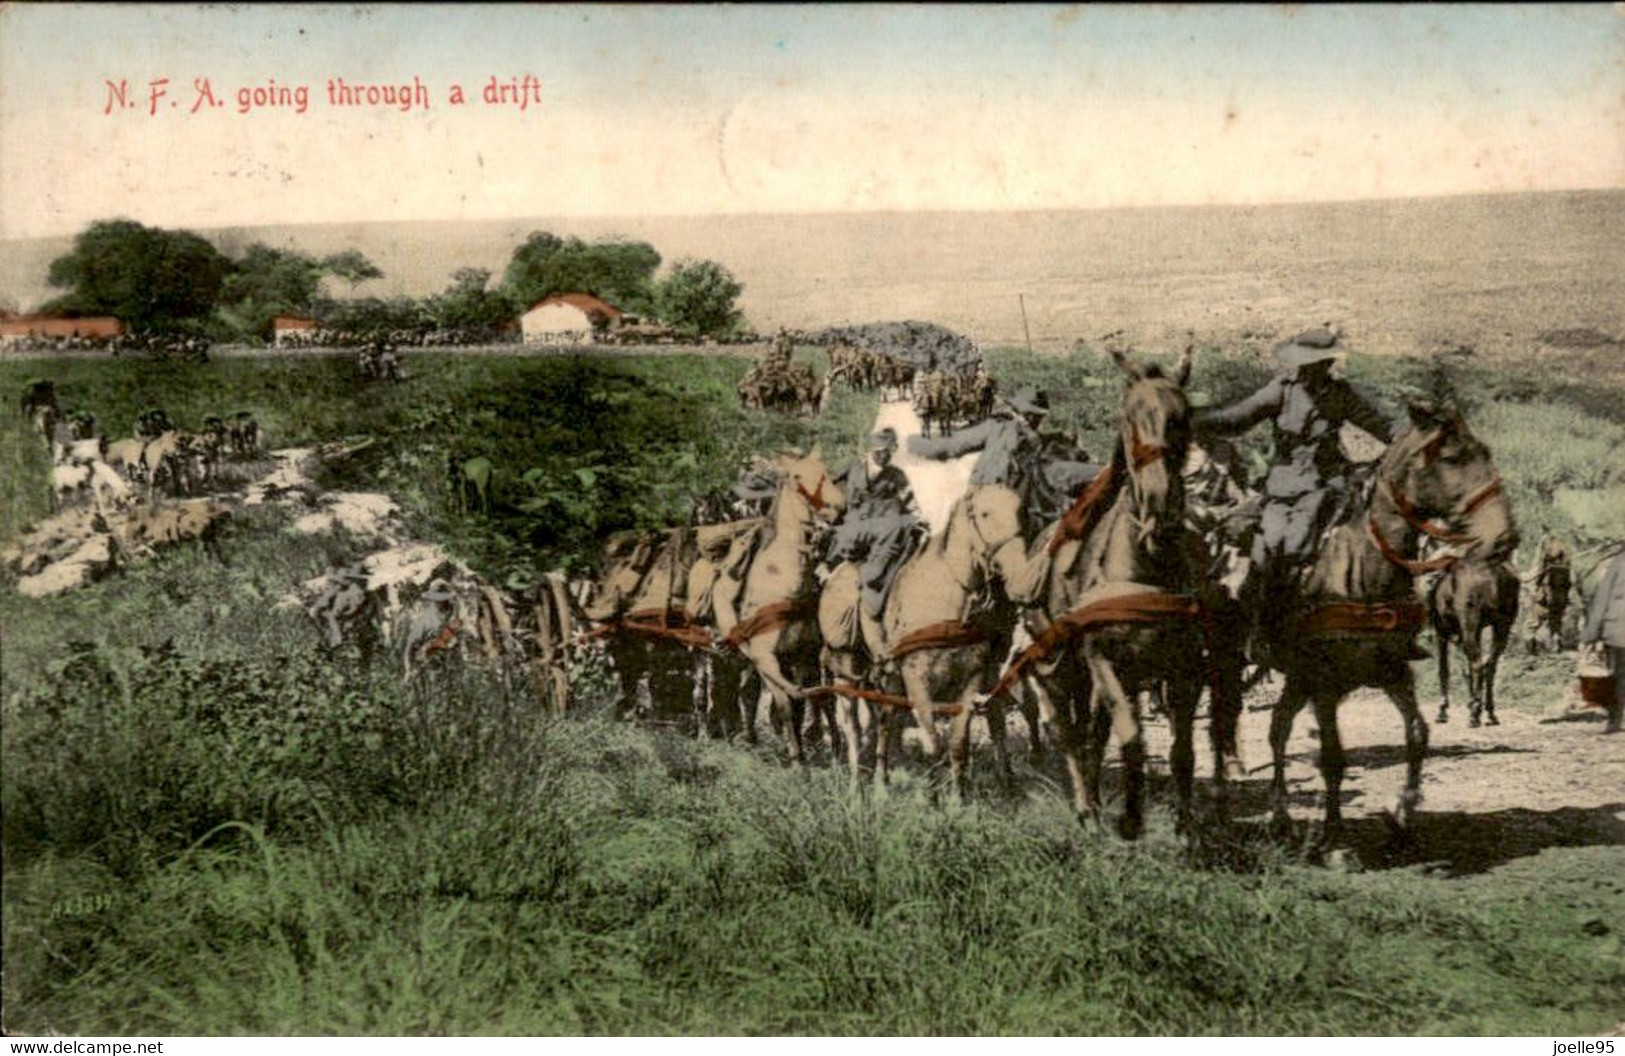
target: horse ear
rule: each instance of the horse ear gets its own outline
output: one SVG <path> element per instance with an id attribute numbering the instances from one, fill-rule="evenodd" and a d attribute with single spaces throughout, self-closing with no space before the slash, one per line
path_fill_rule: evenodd
<path id="1" fill-rule="evenodd" d="M 1138 366 L 1131 362 L 1121 348 L 1114 345 L 1110 348 L 1110 353 L 1114 361 L 1133 382 L 1143 380 L 1144 375 L 1142 370 Z"/>
<path id="2" fill-rule="evenodd" d="M 1182 389 L 1187 383 L 1191 374 L 1193 360 L 1194 344 L 1187 344 L 1176 365 L 1174 376 L 1175 381 Z"/>

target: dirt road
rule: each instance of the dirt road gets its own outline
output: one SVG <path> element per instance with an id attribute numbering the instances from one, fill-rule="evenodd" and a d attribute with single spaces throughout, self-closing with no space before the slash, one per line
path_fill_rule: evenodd
<path id="1" fill-rule="evenodd" d="M 1430 743 L 1423 773 L 1423 800 L 1412 838 L 1397 841 L 1389 819 L 1405 782 L 1406 756 L 1400 714 L 1382 693 L 1370 690 L 1348 697 L 1338 712 L 1348 765 L 1341 794 L 1350 847 L 1365 866 L 1431 863 L 1451 876 L 1475 873 L 1549 848 L 1612 846 L 1625 866 L 1625 735 L 1604 736 L 1601 711 L 1565 709 L 1556 701 L 1545 715 L 1502 705 L 1498 727 L 1469 728 L 1464 710 L 1442 726 L 1431 721 L 1437 704 L 1424 696 L 1423 709 L 1429 722 Z M 1264 822 L 1270 810 L 1271 753 L 1268 742 L 1269 710 L 1281 684 L 1277 680 L 1255 689 L 1241 723 L 1242 753 L 1249 776 L 1234 790 L 1239 820 Z M 1294 821 L 1318 821 L 1322 814 L 1323 784 L 1318 768 L 1319 739 L 1313 716 L 1307 709 L 1298 716 L 1288 747 L 1287 783 Z M 1151 721 L 1148 734 L 1154 767 L 1166 774 L 1170 734 L 1166 722 Z M 1213 775 L 1205 720 L 1198 727 L 1198 780 Z"/>

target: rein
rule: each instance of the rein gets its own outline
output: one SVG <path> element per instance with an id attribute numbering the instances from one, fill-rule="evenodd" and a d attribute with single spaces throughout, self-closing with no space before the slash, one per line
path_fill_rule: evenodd
<path id="1" fill-rule="evenodd" d="M 1374 514 L 1368 517 L 1368 530 L 1372 540 L 1385 560 L 1413 576 L 1450 569 L 1461 560 L 1459 555 L 1447 554 L 1428 560 L 1416 560 L 1408 559 L 1386 538 L 1379 525 Z"/>
<path id="2" fill-rule="evenodd" d="M 1048 545 L 1048 553 L 1053 554 L 1069 541 L 1085 538 L 1094 527 L 1123 482 L 1123 477 L 1116 464 L 1110 464 L 1092 481 L 1085 487 L 1061 517 Z M 1168 448 L 1166 444 L 1144 442 L 1135 423 L 1129 422 L 1128 464 L 1130 473 L 1143 469 L 1162 458 Z"/>

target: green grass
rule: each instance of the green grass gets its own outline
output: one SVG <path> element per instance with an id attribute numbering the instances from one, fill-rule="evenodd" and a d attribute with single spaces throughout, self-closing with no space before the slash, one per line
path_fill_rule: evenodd
<path id="1" fill-rule="evenodd" d="M 734 388 L 749 362 L 733 356 L 681 354 L 613 357 L 424 355 L 408 357 L 412 380 L 400 385 L 359 385 L 348 356 L 221 358 L 202 366 L 127 360 L 0 363 L 0 391 L 20 394 L 27 381 L 49 371 L 63 406 L 92 411 L 111 437 L 130 436 L 139 412 L 162 406 L 182 428 L 198 428 L 206 416 L 248 410 L 258 418 L 272 447 L 302 446 L 346 436 L 371 436 L 376 446 L 324 482 L 332 486 L 387 490 L 401 502 L 415 531 L 446 542 L 496 581 L 532 581 L 539 570 L 586 565 L 603 537 L 622 528 L 661 526 L 685 520 L 694 499 L 733 483 L 747 454 L 820 445 L 833 470 L 860 452 L 874 415 L 874 398 L 840 388 L 823 416 L 809 420 L 740 409 Z M 49 456 L 18 411 L 15 397 L 0 404 L 0 541 L 47 514 Z M 446 473 L 447 453 L 456 450 L 462 458 L 488 457 L 495 466 L 493 515 L 473 517 L 454 511 Z"/>
<path id="2" fill-rule="evenodd" d="M 982 798 L 953 810 L 933 803 L 924 780 L 906 775 L 884 801 L 851 799 L 838 771 L 790 774 L 764 753 L 591 719 L 551 719 L 478 678 L 449 676 L 415 693 L 345 670 L 333 686 L 312 685 L 310 669 L 221 665 L 174 653 L 144 657 L 96 695 L 88 672 L 63 673 L 55 716 L 41 701 L 14 702 L 7 719 L 5 941 L 7 1030 L 83 1033 L 1590 1033 L 1607 1028 L 1625 972 L 1616 941 L 1585 933 L 1586 914 L 1544 889 L 1462 901 L 1448 886 L 1407 873 L 1348 875 L 1303 868 L 1269 846 L 1216 851 L 1240 868 L 1191 869 L 1160 813 L 1145 844 L 1130 847 L 1083 831 L 1041 784 L 1019 803 Z M 254 692 L 214 692 L 215 714 L 199 717 L 182 688 L 231 671 L 254 682 Z M 320 736 L 321 753 L 284 741 Z M 80 751 L 33 754 L 46 742 Z"/>
<path id="3" fill-rule="evenodd" d="M 1156 790 L 1148 838 L 1133 847 L 1080 828 L 1066 809 L 1059 772 L 1023 770 L 1016 796 L 999 792 L 979 751 L 968 806 L 936 803 L 929 774 L 911 765 L 883 800 L 850 798 L 839 770 L 784 771 L 773 748 L 698 742 L 589 715 L 549 718 L 526 687 L 440 669 L 412 689 L 347 652 L 323 653 L 305 616 L 275 603 L 294 582 L 357 556 L 349 541 L 288 536 L 282 514 L 241 517 L 223 541 L 224 563 L 184 547 L 67 597 L 0 596 L 0 828 L 4 849 L 4 1028 L 15 1033 L 656 1033 L 1286 1033 L 1595 1034 L 1619 1022 L 1625 897 L 1579 872 L 1500 880 L 1500 869 L 1463 884 L 1400 869 L 1348 874 L 1313 868 L 1245 829 L 1209 837 L 1188 857 Z M 58 388 L 118 430 L 153 403 L 191 425 L 211 411 L 252 408 L 280 446 L 368 432 L 381 441 L 334 483 L 387 490 L 404 500 L 416 526 L 499 575 L 572 559 L 596 533 L 669 514 L 695 490 L 727 482 L 743 452 L 818 441 L 837 456 L 857 451 L 874 407 L 850 395 L 820 424 L 740 413 L 730 391 L 743 360 L 664 356 L 604 361 L 415 357 L 409 386 L 356 390 L 340 360 L 219 361 L 200 370 L 83 362 L 64 364 Z M 999 351 L 996 371 L 1049 386 L 1060 418 L 1103 447 L 1118 389 L 1103 358 L 1041 360 Z M 618 460 L 627 476 L 593 500 L 616 514 L 593 522 L 549 508 L 550 538 L 513 537 L 541 520 L 513 482 L 538 465 L 567 476 Z M 451 514 L 439 483 L 439 448 L 450 437 L 499 461 L 506 488 L 490 521 Z M 1499 430 L 1570 436 L 1567 487 L 1616 486 L 1582 466 L 1590 420 L 1536 403 L 1541 414 L 1475 417 L 1493 447 Z M 43 454 L 6 399 L 1 423 L 10 531 L 33 515 Z M 1500 699 L 1515 709 L 1561 671 L 1507 660 Z M 1196 384 L 1224 399 L 1258 380 L 1248 363 L 1198 364 Z M 39 364 L 5 364 L 0 386 L 15 393 Z M 1496 446 L 1509 481 L 1540 463 Z"/>

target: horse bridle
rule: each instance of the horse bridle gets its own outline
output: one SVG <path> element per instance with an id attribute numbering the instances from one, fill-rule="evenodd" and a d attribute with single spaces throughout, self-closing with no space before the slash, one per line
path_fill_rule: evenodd
<path id="1" fill-rule="evenodd" d="M 1380 482 L 1399 516 L 1415 531 L 1449 544 L 1458 545 L 1472 542 L 1471 536 L 1433 524 L 1416 504 L 1402 493 L 1391 477 L 1382 476 Z M 1448 569 L 1461 560 L 1458 555 L 1448 554 L 1426 561 L 1406 559 L 1381 531 L 1374 513 L 1368 517 L 1369 529 L 1378 548 L 1387 561 L 1415 575 Z M 1498 473 L 1487 483 L 1464 498 L 1458 509 L 1447 515 L 1452 523 L 1463 522 L 1488 501 L 1504 492 L 1504 482 Z M 1446 425 L 1418 446 L 1424 469 L 1437 458 L 1450 428 Z"/>
<path id="2" fill-rule="evenodd" d="M 1168 445 L 1160 443 L 1147 443 L 1143 442 L 1136 424 L 1130 420 L 1129 424 L 1130 438 L 1129 459 L 1132 470 L 1138 471 L 1161 459 L 1168 449 Z"/>
<path id="3" fill-rule="evenodd" d="M 1135 502 L 1135 509 L 1130 515 L 1137 526 L 1142 540 L 1150 534 L 1150 526 L 1139 514 L 1140 499 L 1136 491 L 1139 471 L 1164 458 L 1171 447 L 1165 443 L 1150 443 L 1143 440 L 1136 424 L 1131 419 L 1128 423 L 1129 441 L 1127 456 L 1131 489 Z"/>
<path id="4" fill-rule="evenodd" d="M 797 494 L 806 501 L 815 513 L 821 513 L 827 504 L 823 496 L 823 488 L 827 478 L 825 474 L 821 474 L 814 488 L 810 492 L 800 480 L 796 480 L 795 485 Z"/>

